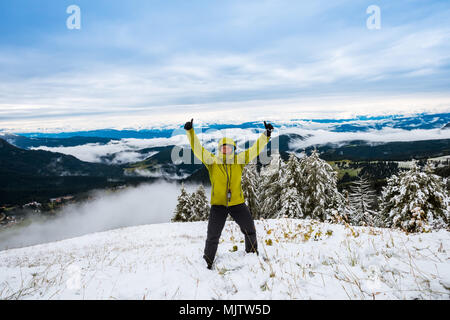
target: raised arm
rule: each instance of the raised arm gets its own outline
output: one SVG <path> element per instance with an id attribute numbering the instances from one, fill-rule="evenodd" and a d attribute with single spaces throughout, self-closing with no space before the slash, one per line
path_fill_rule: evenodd
<path id="1" fill-rule="evenodd" d="M 271 124 L 266 124 L 265 120 L 264 122 L 266 130 L 255 142 L 251 147 L 237 155 L 237 160 L 239 164 L 247 165 L 250 162 L 257 157 L 268 143 L 270 139 L 271 132 L 272 132 L 274 128 Z"/>
<path id="2" fill-rule="evenodd" d="M 207 166 L 210 165 L 215 162 L 215 155 L 210 152 L 203 147 L 200 142 L 193 128 L 193 118 L 191 121 L 186 123 L 185 126 L 187 136 L 193 152 L 196 157 L 200 160 Z"/>

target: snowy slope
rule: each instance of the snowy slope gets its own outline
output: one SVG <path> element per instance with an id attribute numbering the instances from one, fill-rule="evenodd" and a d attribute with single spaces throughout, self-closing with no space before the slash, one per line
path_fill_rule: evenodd
<path id="1" fill-rule="evenodd" d="M 256 221 L 257 227 L 260 256 L 243 252 L 243 237 L 234 221 L 227 221 L 222 237 L 214 270 L 207 270 L 201 257 L 206 233 L 207 222 L 157 224 L 124 228 L 36 246 L 0 251 L 0 298 L 21 299 L 371 299 L 450 299 L 450 232 L 444 230 L 426 234 L 406 234 L 393 230 L 326 224 L 308 220 L 281 219 Z M 235 244 L 239 250 L 232 251 Z"/>

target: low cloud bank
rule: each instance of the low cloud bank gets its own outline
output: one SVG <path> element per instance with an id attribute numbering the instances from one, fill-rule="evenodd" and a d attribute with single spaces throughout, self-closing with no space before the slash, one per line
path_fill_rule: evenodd
<path id="1" fill-rule="evenodd" d="M 280 135 L 293 133 L 301 135 L 303 139 L 292 140 L 289 146 L 291 150 L 329 143 L 341 145 L 352 140 L 364 140 L 370 143 L 379 144 L 396 141 L 412 141 L 442 139 L 450 139 L 450 130 L 444 130 L 439 128 L 431 129 L 420 129 L 408 130 L 397 128 L 386 127 L 379 130 L 375 129 L 355 132 L 340 132 L 332 131 L 333 126 L 329 124 L 315 123 L 303 123 L 297 127 L 288 127 L 284 126 L 275 130 L 273 137 Z M 167 138 L 141 139 L 127 139 L 115 140 L 103 145 L 99 144 L 88 144 L 70 147 L 49 147 L 41 146 L 33 149 L 39 149 L 72 155 L 84 161 L 93 162 L 106 162 L 102 157 L 115 154 L 114 158 L 108 162 L 117 164 L 134 162 L 143 160 L 156 154 L 158 152 L 151 152 L 143 154 L 136 151 L 146 148 L 168 146 L 189 146 L 187 138 L 183 130 L 181 133 L 177 131 L 174 136 Z M 238 151 L 245 150 L 245 142 L 257 140 L 263 129 L 256 130 L 252 128 L 245 129 L 233 128 L 232 129 L 212 130 L 202 131 L 197 129 L 199 138 L 204 147 L 212 152 L 216 149 L 218 141 L 224 136 L 232 137 L 238 145 Z M 353 122 L 358 124 L 363 122 Z"/>
<path id="2" fill-rule="evenodd" d="M 92 162 L 105 162 L 115 164 L 127 163 L 141 161 L 156 154 L 158 151 L 152 151 L 145 153 L 136 152 L 142 149 L 149 148 L 171 146 L 188 146 L 189 143 L 186 135 L 184 131 L 174 131 L 174 135 L 168 138 L 158 138 L 146 139 L 126 138 L 119 140 L 113 140 L 105 144 L 93 143 L 68 147 L 52 147 L 42 146 L 30 148 L 33 150 L 43 150 L 71 155 L 83 161 Z M 252 129 L 246 129 L 232 128 L 234 129 L 210 130 L 203 133 L 200 129 L 196 129 L 200 139 L 206 148 L 213 150 L 217 147 L 217 143 L 224 135 L 234 138 L 237 144 L 243 146 L 247 140 L 255 140 L 259 137 L 260 133 Z M 111 160 L 102 159 L 102 157 L 114 155 Z"/>
<path id="3" fill-rule="evenodd" d="M 372 130 L 365 132 L 334 132 L 326 130 L 309 130 L 294 128 L 288 130 L 289 132 L 304 136 L 311 135 L 307 140 L 295 139 L 289 143 L 289 148 L 295 150 L 309 147 L 315 145 L 320 145 L 330 143 L 339 145 L 343 145 L 347 142 L 353 140 L 363 140 L 373 144 L 381 144 L 391 142 L 400 142 L 443 139 L 450 139 L 450 130 L 434 129 L 423 129 L 409 130 L 390 128 L 384 128 L 380 130 Z"/>
<path id="4" fill-rule="evenodd" d="M 173 214 L 180 191 L 180 185 L 166 182 L 159 182 L 151 184 L 143 184 L 137 187 L 131 187 L 117 192 L 109 193 L 102 191 L 93 192 L 94 199 L 83 203 L 70 205 L 62 209 L 58 217 L 44 221 L 37 218 L 28 226 L 4 230 L 0 232 L 0 250 L 27 246 L 71 238 L 91 233 L 104 231 L 129 226 L 169 222 Z M 191 192 L 195 189 L 196 185 L 186 185 L 186 189 Z"/>

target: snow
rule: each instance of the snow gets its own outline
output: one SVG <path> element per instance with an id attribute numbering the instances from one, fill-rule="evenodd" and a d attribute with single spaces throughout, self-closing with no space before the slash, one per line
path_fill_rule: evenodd
<path id="1" fill-rule="evenodd" d="M 81 237 L 23 248 L 0 251 L 0 299 L 414 299 L 450 299 L 450 232 L 443 230 L 430 233 L 407 234 L 397 230 L 349 226 L 317 222 L 313 220 L 291 219 L 283 219 L 255 221 L 257 230 L 260 255 L 245 254 L 243 237 L 235 221 L 227 221 L 219 245 L 216 262 L 212 270 L 207 270 L 202 255 L 207 225 L 207 221 L 182 223 L 167 223 L 130 227 L 86 235 Z M 239 250 L 233 252 L 233 246 L 237 246 Z"/>

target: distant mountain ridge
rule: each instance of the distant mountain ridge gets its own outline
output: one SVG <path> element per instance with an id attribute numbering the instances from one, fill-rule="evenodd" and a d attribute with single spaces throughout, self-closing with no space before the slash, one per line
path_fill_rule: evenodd
<path id="1" fill-rule="evenodd" d="M 106 176 L 115 177 L 123 174 L 122 168 L 115 166 L 110 166 L 98 163 L 93 163 L 82 161 L 73 156 L 64 154 L 41 150 L 25 150 L 12 145 L 5 140 L 0 138 L 0 166 L 2 171 L 43 176 L 62 175 L 85 175 Z"/>
<path id="2" fill-rule="evenodd" d="M 0 136 L 0 138 L 4 139 L 9 143 L 14 145 L 20 148 L 27 149 L 34 147 L 46 146 L 47 147 L 68 147 L 92 143 L 105 144 L 113 140 L 117 140 L 119 139 L 97 137 L 93 137 L 73 136 L 65 138 L 36 137 L 29 137 L 21 135 L 15 134 L 5 134 Z"/>
<path id="3" fill-rule="evenodd" d="M 160 140 L 156 140 L 155 146 L 145 147 L 146 143 L 142 144 L 135 141 L 124 141 L 125 148 L 115 146 L 123 136 L 132 139 L 138 137 L 149 139 L 157 137 L 172 137 L 174 128 L 136 131 L 130 130 L 102 130 L 68 133 L 28 135 L 0 133 L 0 203 L 17 202 L 43 199 L 96 188 L 101 188 L 137 181 L 150 181 L 161 178 L 165 179 L 209 183 L 208 173 L 202 164 L 173 163 L 171 157 L 175 141 L 180 139 L 167 140 L 168 145 L 158 146 Z M 347 160 L 354 161 L 402 161 L 450 155 L 450 139 L 392 142 L 373 142 L 362 140 L 351 139 L 337 143 L 308 143 L 310 136 L 307 129 L 303 135 L 287 131 L 277 136 L 280 155 L 285 161 L 292 152 L 299 154 L 310 154 L 315 147 L 324 160 L 331 161 Z M 433 128 L 436 136 L 448 137 L 446 131 L 450 126 L 450 113 L 433 115 L 423 114 L 416 118 L 410 117 L 387 117 L 334 120 L 330 119 L 315 120 L 313 127 L 323 124 L 328 132 L 362 132 L 373 129 L 392 128 L 401 128 L 405 130 Z M 32 148 L 45 146 L 50 148 L 83 146 L 88 144 L 86 151 L 96 153 L 92 148 L 103 148 L 102 153 L 97 154 L 98 163 L 83 161 L 71 155 L 43 150 L 32 150 Z M 237 124 L 212 124 L 202 130 L 213 129 L 239 128 L 262 132 L 262 125 L 260 121 Z M 274 123 L 278 128 L 300 127 L 306 124 L 294 118 L 289 124 Z M 214 150 L 216 136 L 212 136 L 201 141 Z M 239 150 L 248 148 L 253 141 L 240 141 Z M 178 128 L 176 134 L 185 134 L 184 129 Z M 79 148 L 74 154 L 83 154 L 84 149 Z M 267 146 L 270 154 L 272 151 L 272 141 Z M 194 157 L 190 150 L 190 154 L 192 161 Z M 134 154 L 131 158 L 126 152 Z M 104 146 L 112 142 L 113 146 Z M 350 133 L 349 137 L 356 137 Z M 96 134 L 101 136 L 89 136 Z M 308 147 L 297 147 L 304 145 Z"/>
<path id="4" fill-rule="evenodd" d="M 152 179 L 144 177 L 129 177 L 124 174 L 123 167 L 82 161 L 73 156 L 42 150 L 25 150 L 12 145 L 0 137 L 0 203 L 23 203 L 36 200 L 43 201 L 49 198 L 73 193 L 84 192 L 91 189 L 108 187 L 134 181 L 146 181 Z"/>
<path id="5" fill-rule="evenodd" d="M 426 112 L 412 116 L 393 115 L 368 117 L 364 116 L 344 119 L 305 119 L 297 118 L 284 121 L 270 121 L 276 127 L 301 127 L 308 123 L 321 124 L 329 130 L 336 132 L 364 132 L 373 129 L 379 130 L 387 127 L 391 128 L 407 130 L 441 128 L 446 127 L 450 122 L 450 113 L 428 114 Z M 167 138 L 172 136 L 176 130 L 182 131 L 182 123 L 178 126 L 171 125 L 155 129 L 143 129 L 139 130 L 129 129 L 124 130 L 106 129 L 66 132 L 45 133 L 39 132 L 15 133 L 15 135 L 31 138 L 93 138 L 117 139 L 130 138 L 142 139 L 161 138 Z M 248 122 L 223 124 L 211 123 L 202 125 L 204 130 L 217 130 L 233 128 L 247 129 L 256 128 L 262 129 L 263 125 L 262 121 L 252 121 Z M 11 136 L 10 139 L 15 138 Z"/>

